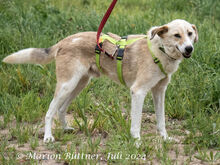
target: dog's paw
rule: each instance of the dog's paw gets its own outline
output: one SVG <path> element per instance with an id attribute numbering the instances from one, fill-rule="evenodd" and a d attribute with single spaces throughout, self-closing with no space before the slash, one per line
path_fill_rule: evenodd
<path id="1" fill-rule="evenodd" d="M 64 129 L 64 132 L 68 132 L 66 133 L 73 132 L 75 129 L 72 127 L 66 126 Z"/>
<path id="2" fill-rule="evenodd" d="M 63 129 L 66 130 L 76 130 L 72 127 L 67 126 Z"/>
<path id="3" fill-rule="evenodd" d="M 141 146 L 142 143 L 140 139 L 136 139 L 135 141 L 135 145 L 137 149 Z"/>
<path id="4" fill-rule="evenodd" d="M 53 136 L 51 135 L 49 136 L 44 136 L 44 143 L 54 142 L 55 140 Z"/>
<path id="5" fill-rule="evenodd" d="M 167 141 L 165 140 L 169 140 L 170 137 L 168 135 L 166 131 L 167 130 L 159 130 L 158 128 L 158 131 L 160 135 L 163 139 L 163 140 Z"/>
<path id="6" fill-rule="evenodd" d="M 166 139 L 164 138 L 165 141 L 173 142 L 178 143 L 180 143 L 180 140 L 173 137 L 171 137 L 167 136 Z"/>

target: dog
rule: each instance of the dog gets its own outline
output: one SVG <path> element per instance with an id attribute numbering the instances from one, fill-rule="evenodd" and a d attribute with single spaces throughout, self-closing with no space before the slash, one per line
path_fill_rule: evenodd
<path id="1" fill-rule="evenodd" d="M 127 46 L 124 53 L 123 66 L 123 75 L 126 86 L 130 88 L 131 98 L 131 125 L 130 132 L 133 137 L 140 140 L 140 133 L 143 103 L 147 92 L 151 90 L 153 98 L 157 120 L 157 129 L 161 135 L 165 140 L 169 138 L 165 126 L 165 110 L 164 108 L 165 94 L 166 89 L 171 79 L 171 75 L 177 70 L 180 62 L 185 58 L 189 58 L 194 50 L 193 44 L 198 41 L 198 32 L 196 26 L 184 20 L 177 19 L 165 25 L 153 27 L 147 32 L 147 36 L 150 40 L 151 44 L 151 49 L 150 51 L 145 37 Z M 58 113 L 60 121 L 64 129 L 74 129 L 67 125 L 65 118 L 66 111 L 71 102 L 89 82 L 92 77 L 98 77 L 103 74 L 120 84 L 117 74 L 116 65 L 116 60 L 109 58 L 102 53 L 100 59 L 103 72 L 101 73 L 96 65 L 96 59 L 94 49 L 96 46 L 96 32 L 80 32 L 63 39 L 53 46 L 49 48 L 32 48 L 24 49 L 10 55 L 3 59 L 3 62 L 14 64 L 46 64 L 55 59 L 56 65 L 56 72 L 57 82 L 54 96 L 51 102 L 45 118 L 45 127 L 44 142 L 54 141 L 51 128 L 53 117 L 56 112 Z M 109 52 L 114 52 L 117 46 L 106 40 L 103 44 L 103 49 Z M 152 51 L 160 61 L 167 75 L 165 75 L 154 61 L 151 55 Z M 107 34 L 116 40 L 120 40 L 121 37 L 112 33 Z M 129 35 L 127 39 L 131 39 L 146 36 L 144 35 Z M 159 50 L 162 46 L 164 51 Z"/>

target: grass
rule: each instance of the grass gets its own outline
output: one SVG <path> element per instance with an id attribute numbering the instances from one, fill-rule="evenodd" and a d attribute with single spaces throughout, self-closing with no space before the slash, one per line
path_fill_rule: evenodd
<path id="1" fill-rule="evenodd" d="M 104 77 L 100 79 L 93 79 L 89 85 L 73 102 L 69 108 L 68 115 L 71 119 L 68 123 L 77 130 L 72 133 L 65 133 L 60 129 L 58 120 L 55 121 L 56 128 L 54 129 L 55 143 L 46 145 L 42 143 L 42 135 L 43 119 L 53 96 L 56 80 L 54 63 L 45 66 L 0 64 L 0 133 L 0 160 L 1 164 L 40 164 L 45 162 L 77 164 L 127 164 L 131 163 L 138 164 L 189 164 L 193 163 L 200 164 L 206 163 L 217 164 L 220 160 L 219 152 L 220 148 L 220 39 L 220 2 L 215 0 L 163 0 L 141 0 L 137 1 L 131 0 L 120 0 L 117 5 L 103 32 L 110 31 L 122 35 L 144 33 L 152 26 L 161 25 L 177 18 L 184 19 L 196 25 L 199 32 L 199 41 L 195 46 L 195 51 L 192 57 L 181 64 L 179 70 L 173 76 L 166 94 L 166 113 L 168 134 L 180 140 L 180 142 L 163 142 L 155 132 L 155 119 L 151 95 L 147 96 L 143 110 L 142 135 L 142 146 L 137 149 L 129 133 L 130 123 L 129 115 L 130 107 L 130 97 L 128 89 L 113 82 Z M 9 54 L 24 48 L 33 47 L 49 47 L 69 35 L 82 31 L 96 31 L 100 21 L 110 1 L 86 0 L 81 1 L 73 0 L 22 0 L 10 0 L 6 1 L 0 0 L 0 61 Z M 26 158 L 29 152 L 55 154 L 60 154 L 62 158 L 57 160 Z M 66 159 L 67 153 L 99 154 L 99 159 Z"/>

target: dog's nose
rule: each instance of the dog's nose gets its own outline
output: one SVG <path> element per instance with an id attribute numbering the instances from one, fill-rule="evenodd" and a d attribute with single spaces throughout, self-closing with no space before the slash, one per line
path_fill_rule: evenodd
<path id="1" fill-rule="evenodd" d="M 186 53 L 189 54 L 193 51 L 193 47 L 191 46 L 186 46 L 185 49 Z"/>

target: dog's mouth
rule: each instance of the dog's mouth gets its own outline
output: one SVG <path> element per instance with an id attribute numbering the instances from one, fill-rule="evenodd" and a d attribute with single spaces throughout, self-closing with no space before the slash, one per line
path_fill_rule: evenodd
<path id="1" fill-rule="evenodd" d="M 182 53 L 179 49 L 177 45 L 176 48 L 185 58 L 190 58 L 191 57 L 191 53 L 187 53 L 186 51 L 186 53 Z"/>

